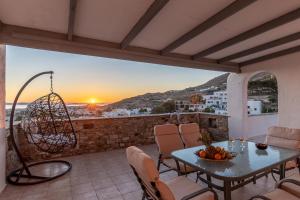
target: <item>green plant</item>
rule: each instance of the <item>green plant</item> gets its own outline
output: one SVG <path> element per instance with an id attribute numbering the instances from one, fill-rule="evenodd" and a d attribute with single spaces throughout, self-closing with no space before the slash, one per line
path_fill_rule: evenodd
<path id="1" fill-rule="evenodd" d="M 167 101 L 158 106 L 154 107 L 152 110 L 152 114 L 167 113 L 171 113 L 175 112 L 176 108 L 175 110 L 175 102 L 171 100 L 169 101 Z"/>
<path id="2" fill-rule="evenodd" d="M 204 109 L 203 112 L 212 113 L 216 112 L 215 111 L 212 107 L 208 107 Z"/>
<path id="3" fill-rule="evenodd" d="M 206 131 L 203 130 L 201 134 L 202 136 L 203 137 L 198 139 L 202 141 L 204 145 L 208 147 L 209 145 L 210 147 L 212 143 L 212 139 L 209 133 L 205 130 Z"/>

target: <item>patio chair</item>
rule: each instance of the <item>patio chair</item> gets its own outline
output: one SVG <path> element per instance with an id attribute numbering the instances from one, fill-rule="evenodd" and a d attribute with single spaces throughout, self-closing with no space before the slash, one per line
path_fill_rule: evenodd
<path id="1" fill-rule="evenodd" d="M 179 163 L 179 171 L 177 164 L 173 158 L 171 158 L 171 153 L 176 150 L 184 149 L 184 145 L 180 136 L 179 133 L 177 126 L 173 124 L 167 124 L 163 125 L 156 125 L 154 128 L 154 134 L 156 143 L 158 147 L 159 152 L 159 156 L 158 160 L 157 169 L 161 173 L 168 172 L 166 171 L 174 170 L 178 172 L 178 174 L 185 174 L 193 172 L 195 172 L 196 171 L 192 168 L 183 164 L 184 163 Z M 168 168 L 167 170 L 160 171 L 160 168 L 161 164 L 162 164 Z"/>
<path id="2" fill-rule="evenodd" d="M 282 189 L 290 193 L 299 198 L 300 198 L 300 185 L 298 185 L 285 181 L 286 179 L 282 180 L 284 181 L 279 182 L 280 185 Z M 300 175 L 298 174 L 296 174 L 290 177 L 287 178 L 290 180 L 295 180 L 299 182 L 300 184 Z"/>
<path id="3" fill-rule="evenodd" d="M 201 186 L 195 183 L 187 178 L 183 176 L 179 176 L 169 181 L 164 181 L 160 179 L 158 170 L 156 168 L 155 163 L 151 157 L 146 154 L 136 147 L 132 146 L 127 148 L 126 152 L 128 161 L 143 191 L 143 199 L 164 200 L 187 200 L 191 199 L 196 200 L 216 200 L 218 199 L 217 195 L 215 191 L 209 188 L 201 188 Z"/>
<path id="4" fill-rule="evenodd" d="M 299 194 L 300 192 L 299 187 L 300 189 L 300 179 L 296 180 L 297 179 L 292 179 L 288 178 L 290 179 L 285 179 L 279 182 L 276 186 L 275 190 L 263 195 L 257 195 L 251 198 L 250 200 L 260 199 L 267 200 L 299 200 L 300 198 Z"/>
<path id="5" fill-rule="evenodd" d="M 300 129 L 292 129 L 283 127 L 279 127 L 273 126 L 268 129 L 268 131 L 266 139 L 266 143 L 270 145 L 286 148 L 292 149 L 296 149 L 300 150 Z M 298 157 L 297 159 L 286 162 L 285 169 L 285 170 L 289 170 L 293 169 L 298 168 L 300 174 L 300 160 Z M 273 173 L 279 174 L 279 170 L 280 169 L 276 168 L 272 170 L 272 175 L 275 181 L 276 181 L 275 177 L 274 177 Z"/>
<path id="6" fill-rule="evenodd" d="M 196 123 L 190 123 L 186 124 L 180 124 L 179 127 L 179 131 L 182 139 L 185 146 L 185 148 L 188 148 L 203 145 L 202 140 L 201 142 L 201 137 L 202 137 L 200 132 L 199 125 Z"/>

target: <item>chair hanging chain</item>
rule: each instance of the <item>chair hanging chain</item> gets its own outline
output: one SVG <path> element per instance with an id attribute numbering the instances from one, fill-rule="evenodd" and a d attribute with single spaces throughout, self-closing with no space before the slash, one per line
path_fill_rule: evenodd
<path id="1" fill-rule="evenodd" d="M 50 90 L 52 94 L 53 92 L 53 73 L 51 73 L 50 78 Z"/>

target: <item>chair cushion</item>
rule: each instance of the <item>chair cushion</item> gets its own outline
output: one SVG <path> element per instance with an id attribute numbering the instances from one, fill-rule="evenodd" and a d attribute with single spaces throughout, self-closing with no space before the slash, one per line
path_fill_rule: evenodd
<path id="1" fill-rule="evenodd" d="M 288 170 L 288 169 L 292 169 L 298 167 L 298 165 L 297 160 L 289 160 L 291 161 L 287 161 L 286 164 L 285 168 Z"/>
<path id="2" fill-rule="evenodd" d="M 152 184 L 159 179 L 159 173 L 156 168 L 155 163 L 152 159 L 152 158 L 136 147 L 132 146 L 133 147 L 128 147 L 126 150 L 127 157 L 129 164 L 133 167 L 139 178 L 141 178 L 144 184 L 142 185 L 147 188 L 147 192 L 151 194 L 154 197 L 156 195 L 156 191 Z"/>
<path id="3" fill-rule="evenodd" d="M 299 198 L 283 190 L 279 189 L 275 189 L 275 190 L 271 192 L 264 195 L 262 195 L 273 200 L 299 200 Z"/>
<path id="4" fill-rule="evenodd" d="M 300 129 L 294 129 L 283 127 L 279 127 L 273 126 L 268 129 L 268 133 L 266 139 L 266 143 L 272 145 L 286 148 L 295 149 L 300 149 Z"/>
<path id="5" fill-rule="evenodd" d="M 156 125 L 154 128 L 154 130 L 155 140 L 158 146 L 159 150 L 160 154 L 161 153 L 163 158 L 167 158 L 171 156 L 171 152 L 174 152 L 172 151 L 183 149 L 184 147 L 182 140 L 181 140 L 177 126 L 173 124 L 166 124 L 164 125 Z"/>
<path id="6" fill-rule="evenodd" d="M 166 183 L 160 180 L 157 180 L 156 182 L 156 186 L 160 193 L 161 197 L 161 199 L 166 200 L 175 200 L 175 198 L 172 192 Z"/>
<path id="7" fill-rule="evenodd" d="M 143 153 L 143 151 L 138 148 L 134 146 L 131 146 L 126 149 L 126 154 L 128 162 L 132 167 L 136 159 L 136 154 L 141 153 Z"/>
<path id="8" fill-rule="evenodd" d="M 193 168 L 187 165 L 185 165 L 181 162 L 179 162 L 180 170 L 180 172 L 184 173 L 188 173 L 198 171 Z M 163 161 L 162 162 L 167 166 L 172 169 L 173 169 L 177 170 L 177 166 L 175 160 L 171 158 L 169 159 L 163 159 Z"/>
<path id="9" fill-rule="evenodd" d="M 298 197 L 299 199 L 300 197 L 300 186 L 294 185 L 296 184 L 288 183 L 284 183 L 281 185 L 281 189 L 286 191 L 287 192 L 288 192 Z M 300 181 L 300 176 L 299 174 L 295 174 L 297 175 L 294 175 L 290 177 L 286 178 L 289 179 L 294 179 Z"/>
<path id="10" fill-rule="evenodd" d="M 199 125 L 196 123 L 191 123 L 187 124 L 180 124 L 179 129 L 179 133 L 180 131 L 181 136 L 186 147 L 186 148 L 198 146 L 203 145 L 202 141 L 201 140 L 202 135 L 200 133 Z"/>
<path id="11" fill-rule="evenodd" d="M 172 192 L 176 200 L 180 200 L 181 199 L 185 196 L 202 189 L 200 185 L 187 178 L 184 176 L 179 176 L 172 180 L 167 182 L 166 183 Z M 193 200 L 213 200 L 214 198 L 214 194 L 211 192 L 207 192 L 190 199 Z"/>
<path id="12" fill-rule="evenodd" d="M 156 168 L 154 160 L 151 157 L 144 153 L 140 153 L 136 155 L 136 161 L 135 168 L 137 171 L 139 175 L 143 180 L 143 181 L 147 183 L 154 182 L 158 179 L 159 175 L 159 173 L 157 169 Z"/>
<path id="13" fill-rule="evenodd" d="M 298 167 L 298 164 L 296 158 L 295 160 L 291 160 L 286 162 L 285 169 L 286 170 L 294 169 L 294 168 Z M 278 171 L 280 169 L 280 165 L 279 164 L 276 168 Z"/>

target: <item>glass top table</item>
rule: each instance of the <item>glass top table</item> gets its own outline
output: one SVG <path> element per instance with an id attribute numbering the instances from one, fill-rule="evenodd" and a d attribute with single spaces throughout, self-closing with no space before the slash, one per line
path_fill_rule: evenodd
<path id="1" fill-rule="evenodd" d="M 284 178 L 285 162 L 296 158 L 300 156 L 300 151 L 289 149 L 272 146 L 270 146 L 265 150 L 260 150 L 256 148 L 255 143 L 251 142 L 245 142 L 243 143 L 237 140 L 235 142 L 227 141 L 215 143 L 211 144 L 214 146 L 220 146 L 231 152 L 236 152 L 238 155 L 231 160 L 223 161 L 215 161 L 202 159 L 195 155 L 195 152 L 206 147 L 202 146 L 179 150 L 172 152 L 172 156 L 174 159 L 192 167 L 206 174 L 207 174 L 209 180 L 205 180 L 209 185 L 225 192 L 230 194 L 224 194 L 226 200 L 231 199 L 230 192 L 242 186 L 256 180 L 252 180 L 245 182 L 244 180 L 248 178 L 254 179 L 259 174 L 269 171 L 275 167 L 280 166 L 280 179 Z M 224 181 L 224 186 L 222 187 L 213 184 L 210 180 L 210 176 Z M 242 185 L 231 186 L 232 181 L 242 181 Z M 259 176 L 261 177 L 266 174 Z"/>

